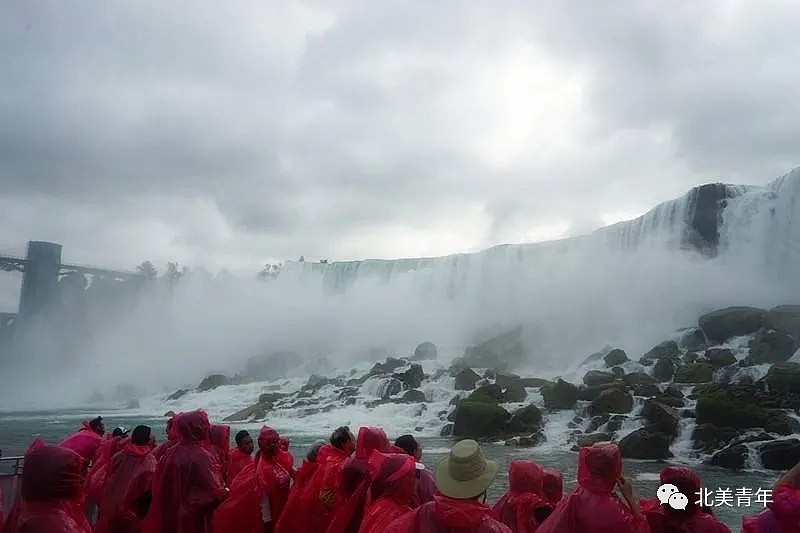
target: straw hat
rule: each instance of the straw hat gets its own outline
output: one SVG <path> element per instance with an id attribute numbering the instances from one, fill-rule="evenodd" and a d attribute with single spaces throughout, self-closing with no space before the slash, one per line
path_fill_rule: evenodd
<path id="1" fill-rule="evenodd" d="M 436 469 L 435 478 L 437 488 L 443 495 L 457 499 L 471 499 L 483 493 L 490 485 L 498 472 L 498 465 L 496 461 L 487 460 L 482 450 L 476 441 L 469 439 L 460 441 L 454 445 L 448 456 L 440 461 Z"/>

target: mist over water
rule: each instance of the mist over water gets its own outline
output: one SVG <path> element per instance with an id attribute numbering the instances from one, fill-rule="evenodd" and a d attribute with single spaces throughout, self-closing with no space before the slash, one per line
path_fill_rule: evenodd
<path id="1" fill-rule="evenodd" d="M 729 305 L 769 306 L 800 302 L 800 276 L 794 275 L 800 265 L 800 171 L 795 171 L 765 188 L 742 189 L 740 195 L 727 201 L 720 230 L 720 252 L 714 259 L 681 247 L 678 242 L 692 208 L 687 197 L 667 203 L 640 219 L 598 231 L 588 236 L 551 243 L 500 246 L 475 254 L 463 254 L 428 260 L 409 270 L 409 260 L 317 265 L 297 263 L 286 264 L 279 277 L 271 281 L 220 276 L 188 275 L 171 289 L 156 285 L 143 292 L 133 308 L 104 320 L 76 361 L 59 360 L 57 346 L 47 356 L 31 354 L 1 378 L 0 399 L 5 407 L 83 404 L 93 392 L 108 392 L 121 383 L 133 384 L 149 394 L 197 384 L 209 371 L 232 375 L 242 370 L 248 357 L 279 351 L 296 351 L 302 359 L 292 373 L 324 372 L 311 362 L 324 356 L 333 368 L 344 369 L 379 355 L 409 355 L 420 341 L 436 343 L 443 363 L 463 353 L 464 348 L 491 333 L 523 324 L 530 373 L 547 376 L 569 371 L 591 354 L 607 345 L 624 348 L 634 358 L 683 327 L 694 326 L 700 313 Z"/>

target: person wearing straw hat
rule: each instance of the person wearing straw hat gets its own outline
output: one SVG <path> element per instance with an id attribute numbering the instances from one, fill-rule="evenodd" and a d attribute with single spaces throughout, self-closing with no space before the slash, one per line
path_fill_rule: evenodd
<path id="1" fill-rule="evenodd" d="M 498 472 L 498 465 L 496 461 L 488 460 L 477 442 L 467 438 L 455 444 L 447 457 L 441 460 L 436 468 L 435 477 L 438 492 L 434 497 L 434 501 L 426 503 L 415 510 L 398 519 L 388 526 L 386 533 L 424 532 L 437 533 L 448 533 L 456 531 L 460 533 L 511 533 L 511 529 L 493 518 L 489 507 L 485 505 L 487 491 Z"/>

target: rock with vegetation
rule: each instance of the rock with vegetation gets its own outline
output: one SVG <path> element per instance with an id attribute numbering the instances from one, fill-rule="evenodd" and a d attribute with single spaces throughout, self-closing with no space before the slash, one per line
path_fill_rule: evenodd
<path id="1" fill-rule="evenodd" d="M 758 451 L 762 465 L 766 468 L 772 470 L 789 470 L 800 462 L 800 440 L 793 438 L 792 439 L 778 440 L 768 442 L 759 446 Z"/>
<path id="2" fill-rule="evenodd" d="M 641 414 L 647 422 L 646 427 L 653 432 L 662 433 L 673 438 L 678 435 L 679 421 L 679 415 L 676 409 L 662 403 L 653 399 L 646 400 Z"/>
<path id="3" fill-rule="evenodd" d="M 504 400 L 503 390 L 496 384 L 489 384 L 481 387 L 472 392 L 467 399 L 467 401 L 476 402 L 499 403 L 503 402 Z"/>
<path id="4" fill-rule="evenodd" d="M 229 380 L 226 375 L 218 374 L 211 374 L 204 378 L 198 386 L 197 390 L 201 392 L 209 391 L 229 384 Z"/>
<path id="5" fill-rule="evenodd" d="M 521 377 L 515 374 L 507 373 L 495 373 L 494 378 L 496 384 L 505 389 L 510 386 L 522 386 L 524 389 L 524 385 Z"/>
<path id="6" fill-rule="evenodd" d="M 764 378 L 764 381 L 771 391 L 782 393 L 800 394 L 800 363 L 788 362 L 783 363 L 777 363 L 772 365 Z"/>
<path id="7" fill-rule="evenodd" d="M 503 394 L 503 402 L 517 403 L 525 401 L 527 397 L 527 393 L 524 387 L 521 386 L 521 384 L 512 384 L 504 389 Z"/>
<path id="8" fill-rule="evenodd" d="M 796 341 L 789 334 L 776 330 L 768 330 L 764 329 L 757 332 L 753 338 L 749 341 L 750 354 L 748 359 L 755 364 L 775 363 L 787 361 L 793 354 L 797 347 Z"/>
<path id="9" fill-rule="evenodd" d="M 435 344 L 431 342 L 423 342 L 417 346 L 411 359 L 417 361 L 424 360 L 436 360 L 438 357 L 438 350 Z"/>
<path id="10" fill-rule="evenodd" d="M 743 394 L 738 395 L 730 391 L 719 391 L 701 395 L 698 399 L 696 408 L 698 424 L 713 424 L 720 427 L 731 427 L 735 429 L 754 428 L 762 428 L 769 432 L 784 435 L 800 432 L 800 424 L 794 419 L 782 412 L 763 408 L 758 405 L 752 395 Z"/>
<path id="11" fill-rule="evenodd" d="M 578 395 L 578 387 L 559 378 L 555 383 L 547 383 L 541 387 L 545 407 L 552 409 L 573 409 L 577 403 Z"/>
<path id="12" fill-rule="evenodd" d="M 583 379 L 583 383 L 588 386 L 592 386 L 609 384 L 614 382 L 615 378 L 613 374 L 609 372 L 600 371 L 596 370 L 591 370 L 584 375 Z"/>
<path id="13" fill-rule="evenodd" d="M 672 359 L 664 357 L 657 360 L 653 368 L 653 376 L 657 381 L 664 382 L 672 380 L 676 370 L 676 366 Z"/>
<path id="14" fill-rule="evenodd" d="M 605 363 L 607 367 L 613 367 L 624 364 L 630 360 L 627 355 L 625 351 L 620 349 L 614 349 L 609 352 L 604 358 Z"/>
<path id="15" fill-rule="evenodd" d="M 640 363 L 646 366 L 650 366 L 660 359 L 668 358 L 669 359 L 676 359 L 680 357 L 680 349 L 676 341 L 671 340 L 665 341 L 655 346 L 641 357 Z"/>
<path id="16" fill-rule="evenodd" d="M 481 378 L 475 371 L 470 368 L 463 368 L 455 377 L 455 390 L 474 390 L 475 385 Z"/>
<path id="17" fill-rule="evenodd" d="M 470 401 L 463 401 L 456 407 L 454 419 L 453 435 L 457 437 L 479 439 L 497 437 L 505 434 L 510 415 L 505 409 L 493 403 Z"/>
<path id="18" fill-rule="evenodd" d="M 720 344 L 733 337 L 753 334 L 765 325 L 767 314 L 766 310 L 750 307 L 730 307 L 706 314 L 700 317 L 699 326 L 712 343 Z"/>
<path id="19" fill-rule="evenodd" d="M 616 388 L 610 388 L 602 392 L 589 406 L 588 413 L 593 416 L 609 413 L 616 414 L 622 414 L 630 412 L 633 407 L 633 397 L 626 391 Z"/>
<path id="20" fill-rule="evenodd" d="M 645 428 L 640 428 L 623 438 L 619 444 L 623 458 L 638 459 L 657 460 L 669 458 L 673 456 L 669 448 L 671 439 L 668 436 L 661 433 L 653 432 Z"/>
<path id="21" fill-rule="evenodd" d="M 800 342 L 800 305 L 781 305 L 772 309 L 767 313 L 766 320 L 766 327 L 772 329 L 783 331 L 791 335 L 796 341 Z"/>
<path id="22" fill-rule="evenodd" d="M 692 363 L 680 366 L 675 373 L 674 382 L 677 383 L 692 384 L 710 382 L 713 378 L 713 366 L 708 363 Z"/>

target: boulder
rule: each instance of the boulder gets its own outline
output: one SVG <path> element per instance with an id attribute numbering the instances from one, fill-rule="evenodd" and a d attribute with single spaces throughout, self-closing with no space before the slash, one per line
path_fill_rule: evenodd
<path id="1" fill-rule="evenodd" d="M 409 389 L 415 389 L 420 387 L 425 377 L 423 369 L 421 365 L 414 363 L 406 371 L 399 373 L 395 373 L 393 377 L 402 383 Z"/>
<path id="2" fill-rule="evenodd" d="M 671 438 L 666 435 L 659 433 L 652 432 L 645 428 L 640 428 L 623 438 L 619 444 L 623 458 L 657 460 L 669 458 L 673 456 L 669 448 Z"/>
<path id="3" fill-rule="evenodd" d="M 699 320 L 699 326 L 712 343 L 721 344 L 732 337 L 753 334 L 765 325 L 767 313 L 765 310 L 751 307 L 730 307 L 703 315 Z"/>
<path id="4" fill-rule="evenodd" d="M 641 384 L 633 387 L 633 393 L 635 396 L 648 397 L 655 396 L 661 393 L 661 392 L 657 385 L 653 384 Z"/>
<path id="5" fill-rule="evenodd" d="M 675 408 L 681 408 L 685 406 L 685 400 L 681 398 L 677 398 L 660 394 L 654 396 L 653 399 L 665 405 Z"/>
<path id="6" fill-rule="evenodd" d="M 764 378 L 764 381 L 771 391 L 783 393 L 800 394 L 800 363 L 788 362 L 783 363 L 776 363 L 772 365 Z"/>
<path id="7" fill-rule="evenodd" d="M 508 423 L 507 432 L 512 434 L 517 433 L 533 433 L 541 429 L 543 418 L 541 412 L 533 403 L 512 413 L 511 417 Z"/>
<path id="8" fill-rule="evenodd" d="M 605 363 L 607 367 L 612 367 L 616 366 L 621 365 L 629 361 L 627 354 L 623 350 L 619 349 L 614 349 L 607 354 L 604 358 Z"/>
<path id="9" fill-rule="evenodd" d="M 438 357 L 438 350 L 435 344 L 431 342 L 423 342 L 417 346 L 411 359 L 417 361 L 424 360 L 436 360 Z"/>
<path id="10" fill-rule="evenodd" d="M 399 403 L 423 403 L 427 401 L 425 394 L 421 391 L 417 389 L 410 389 L 412 390 L 407 390 L 399 400 Z"/>
<path id="11" fill-rule="evenodd" d="M 403 388 L 402 383 L 398 379 L 394 378 L 387 378 L 383 379 L 378 394 L 381 399 L 387 399 L 402 392 Z"/>
<path id="12" fill-rule="evenodd" d="M 707 363 L 691 363 L 680 366 L 675 373 L 674 382 L 677 383 L 684 383 L 689 384 L 710 382 L 713 378 L 713 368 L 711 364 Z"/>
<path id="13" fill-rule="evenodd" d="M 454 424 L 452 423 L 446 423 L 442 428 L 440 432 L 440 436 L 444 437 L 448 437 L 453 435 Z"/>
<path id="14" fill-rule="evenodd" d="M 624 376 L 623 380 L 627 386 L 633 387 L 644 384 L 655 384 L 656 382 L 654 378 L 648 374 L 643 372 L 633 372 Z"/>
<path id="15" fill-rule="evenodd" d="M 678 413 L 675 409 L 653 399 L 645 400 L 641 415 L 647 420 L 647 428 L 653 432 L 662 433 L 673 438 L 678 435 L 679 421 L 679 417 Z"/>
<path id="16" fill-rule="evenodd" d="M 190 392 L 190 390 L 188 389 L 181 389 L 173 393 L 166 398 L 166 401 L 173 401 L 181 398 Z"/>
<path id="17" fill-rule="evenodd" d="M 510 386 L 514 385 L 518 385 L 524 387 L 521 377 L 515 374 L 507 373 L 495 373 L 494 376 L 495 383 L 504 389 Z"/>
<path id="18" fill-rule="evenodd" d="M 547 383 L 541 387 L 545 407 L 552 409 L 571 409 L 575 407 L 578 397 L 578 388 L 573 384 L 567 382 L 559 378 L 555 383 Z"/>
<path id="19" fill-rule="evenodd" d="M 713 424 L 720 427 L 731 427 L 735 429 L 754 428 L 762 428 L 769 432 L 787 435 L 800 432 L 800 424 L 796 420 L 781 412 L 768 410 L 758 406 L 752 395 L 743 394 L 739 395 L 730 391 L 719 391 L 701 395 L 697 400 L 697 424 Z"/>
<path id="20" fill-rule="evenodd" d="M 709 464 L 738 471 L 744 469 L 748 461 L 749 455 L 749 450 L 744 444 L 736 444 L 727 447 L 713 455 L 709 461 Z"/>
<path id="21" fill-rule="evenodd" d="M 534 447 L 546 441 L 545 435 L 541 432 L 535 432 L 530 435 L 514 437 L 505 441 L 505 446 L 526 447 Z"/>
<path id="22" fill-rule="evenodd" d="M 493 403 L 469 401 L 463 401 L 456 407 L 454 419 L 453 435 L 457 437 L 478 439 L 485 438 L 497 437 L 505 434 L 510 415 L 505 409 Z"/>
<path id="23" fill-rule="evenodd" d="M 470 368 L 463 368 L 455 377 L 455 390 L 474 390 L 475 385 L 481 378 L 475 371 Z"/>
<path id="24" fill-rule="evenodd" d="M 793 438 L 791 439 L 777 440 L 766 443 L 758 447 L 758 452 L 760 456 L 762 465 L 766 468 L 772 470 L 789 470 L 800 462 L 800 440 Z"/>
<path id="25" fill-rule="evenodd" d="M 683 399 L 684 395 L 680 388 L 673 384 L 669 384 L 664 390 L 663 395 L 671 397 L 679 398 Z"/>
<path id="26" fill-rule="evenodd" d="M 618 366 L 614 366 L 611 370 L 612 375 L 614 376 L 615 380 L 621 380 L 625 377 L 625 372 L 623 368 Z"/>
<path id="27" fill-rule="evenodd" d="M 258 403 L 241 410 L 223 419 L 226 422 L 237 422 L 253 420 L 261 420 L 265 418 L 268 410 L 271 409 L 271 405 Z"/>
<path id="28" fill-rule="evenodd" d="M 611 432 L 615 432 L 620 430 L 623 424 L 627 419 L 628 417 L 624 415 L 613 415 L 609 421 L 606 426 L 607 431 Z"/>
<path id="29" fill-rule="evenodd" d="M 519 384 L 512 384 L 506 388 L 503 392 L 503 402 L 517 403 L 525 401 L 527 397 L 527 393 L 524 387 Z"/>
<path id="30" fill-rule="evenodd" d="M 541 388 L 547 384 L 551 384 L 552 382 L 548 380 L 540 378 L 521 378 L 521 384 L 526 388 Z"/>
<path id="31" fill-rule="evenodd" d="M 707 452 L 720 449 L 722 446 L 727 444 L 737 437 L 739 433 L 736 429 L 728 427 L 720 427 L 708 423 L 704 424 L 698 424 L 695 428 L 692 434 L 693 445 L 694 449 L 701 450 Z"/>
<path id="32" fill-rule="evenodd" d="M 211 374 L 203 379 L 199 385 L 198 384 L 197 390 L 201 392 L 209 391 L 225 385 L 229 385 L 229 379 L 225 375 L 219 374 Z"/>
<path id="33" fill-rule="evenodd" d="M 607 414 L 598 415 L 592 418 L 589 423 L 586 429 L 587 433 L 593 433 L 597 431 L 601 427 L 607 423 L 611 419 L 611 415 L 606 413 Z"/>
<path id="34" fill-rule="evenodd" d="M 580 436 L 576 443 L 574 447 L 573 445 L 572 451 L 577 451 L 583 447 L 590 447 L 597 443 L 613 441 L 613 435 L 609 433 L 593 433 Z"/>
<path id="35" fill-rule="evenodd" d="M 580 366 L 585 366 L 591 363 L 602 360 L 611 350 L 611 348 L 607 346 L 604 351 L 596 352 L 590 355 L 582 362 Z"/>
<path id="36" fill-rule="evenodd" d="M 653 376 L 657 381 L 664 382 L 672 380 L 675 373 L 676 366 L 672 359 L 666 358 L 660 358 L 655 363 L 653 370 Z"/>
<path id="37" fill-rule="evenodd" d="M 583 383 L 588 386 L 592 386 L 601 385 L 612 383 L 615 381 L 614 375 L 609 372 L 605 372 L 596 370 L 592 370 L 587 372 L 583 378 Z"/>
<path id="38" fill-rule="evenodd" d="M 608 413 L 618 413 L 622 414 L 630 412 L 633 407 L 633 397 L 627 392 L 620 389 L 612 388 L 604 391 L 590 404 L 588 411 L 591 416 Z"/>
<path id="39" fill-rule="evenodd" d="M 504 401 L 504 397 L 502 389 L 497 384 L 489 384 L 481 387 L 472 392 L 467 399 L 467 401 L 476 402 L 496 403 L 500 403 Z"/>
<path id="40" fill-rule="evenodd" d="M 676 341 L 670 340 L 669 341 L 665 341 L 655 346 L 641 357 L 640 363 L 649 366 L 660 359 L 667 358 L 672 358 L 677 359 L 680 355 L 680 349 Z"/>
<path id="41" fill-rule="evenodd" d="M 800 306 L 796 305 L 782 305 L 774 308 L 769 311 L 766 316 L 766 327 L 777 330 L 783 331 L 791 335 L 796 341 L 800 341 Z"/>
<path id="42" fill-rule="evenodd" d="M 518 367 L 524 361 L 525 349 L 522 339 L 522 326 L 518 326 L 477 345 L 466 348 L 464 356 L 459 359 L 459 364 L 470 367 L 485 368 L 502 371 Z"/>
<path id="43" fill-rule="evenodd" d="M 722 348 L 711 348 L 706 350 L 704 356 L 706 361 L 716 368 L 724 367 L 736 363 L 736 358 L 731 350 Z"/>
<path id="44" fill-rule="evenodd" d="M 707 347 L 707 342 L 702 330 L 697 328 L 688 331 L 684 334 L 679 343 L 680 347 L 688 351 L 693 352 L 702 350 Z"/>
<path id="45" fill-rule="evenodd" d="M 390 374 L 402 367 L 406 366 L 406 361 L 402 359 L 391 357 L 387 357 L 384 362 L 375 363 L 372 368 L 368 373 L 368 376 L 381 376 Z"/>
<path id="46" fill-rule="evenodd" d="M 578 390 L 578 399 L 582 401 L 593 401 L 603 392 L 610 389 L 622 390 L 626 390 L 625 384 L 618 382 L 605 384 L 588 387 L 584 385 L 581 385 Z"/>
<path id="47" fill-rule="evenodd" d="M 700 358 L 700 354 L 696 352 L 687 352 L 683 357 L 682 359 L 683 363 L 687 364 L 692 363 L 698 362 Z"/>
<path id="48" fill-rule="evenodd" d="M 753 339 L 750 340 L 749 345 L 750 351 L 749 360 L 756 364 L 775 363 L 787 361 L 793 354 L 797 346 L 795 341 L 789 334 L 776 330 L 768 330 L 764 329 L 757 332 Z"/>

